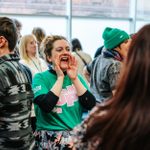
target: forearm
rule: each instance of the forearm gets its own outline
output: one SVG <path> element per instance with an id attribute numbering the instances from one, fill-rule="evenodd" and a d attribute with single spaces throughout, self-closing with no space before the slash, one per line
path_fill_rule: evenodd
<path id="1" fill-rule="evenodd" d="M 41 95 L 34 99 L 34 103 L 36 103 L 44 112 L 48 113 L 54 108 L 57 103 L 62 89 L 63 81 L 63 77 L 58 77 L 55 83 L 50 91 L 46 94 Z"/>
<path id="2" fill-rule="evenodd" d="M 64 78 L 62 77 L 58 77 L 54 85 L 50 91 L 52 91 L 55 95 L 59 97 L 59 96 L 61 92 Z"/>
<path id="3" fill-rule="evenodd" d="M 53 92 L 50 91 L 46 94 L 41 95 L 37 96 L 34 100 L 34 103 L 38 105 L 42 110 L 43 111 L 46 113 L 48 113 L 54 108 L 57 103 L 59 99 L 60 98 L 56 96 Z"/>
<path id="4" fill-rule="evenodd" d="M 82 106 L 88 110 L 92 109 L 96 104 L 96 100 L 94 96 L 87 90 L 86 91 L 83 95 L 79 96 L 79 100 Z"/>
<path id="5" fill-rule="evenodd" d="M 96 102 L 96 100 L 94 96 L 87 90 L 77 76 L 74 80 L 72 80 L 75 87 L 77 91 L 77 95 L 79 96 L 79 100 L 82 106 L 87 109 L 89 110 L 93 108 L 95 106 Z"/>
<path id="6" fill-rule="evenodd" d="M 81 82 L 77 76 L 74 80 L 72 80 L 73 83 L 76 89 L 77 93 L 78 97 L 79 96 L 83 95 L 86 91 L 87 90 Z"/>
<path id="7" fill-rule="evenodd" d="M 83 74 L 89 83 L 90 83 L 90 73 L 88 72 L 86 67 L 84 67 L 83 72 Z"/>

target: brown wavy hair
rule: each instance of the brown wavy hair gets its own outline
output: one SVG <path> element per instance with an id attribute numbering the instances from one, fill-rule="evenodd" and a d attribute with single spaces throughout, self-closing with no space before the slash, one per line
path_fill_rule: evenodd
<path id="1" fill-rule="evenodd" d="M 40 46 L 41 50 L 45 53 L 43 55 L 45 60 L 48 61 L 46 62 L 51 64 L 51 62 L 48 62 L 50 61 L 46 58 L 49 56 L 51 56 L 51 50 L 52 52 L 54 42 L 58 40 L 63 40 L 61 39 L 68 41 L 64 36 L 58 35 L 50 35 L 46 36 L 43 40 L 41 44 L 41 48 Z"/>
<path id="2" fill-rule="evenodd" d="M 129 50 L 128 56 L 119 82 L 117 88 L 116 93 L 112 99 L 107 102 L 105 106 L 98 106 L 98 110 L 89 118 L 89 124 L 88 122 L 87 132 L 83 139 L 84 141 L 89 140 L 95 138 L 99 139 L 100 143 L 97 149 L 108 150 L 150 150 L 150 90 L 150 24 L 144 26 L 137 32 L 136 36 L 132 41 Z M 98 115 L 101 111 L 106 111 L 106 114 L 102 116 Z"/>

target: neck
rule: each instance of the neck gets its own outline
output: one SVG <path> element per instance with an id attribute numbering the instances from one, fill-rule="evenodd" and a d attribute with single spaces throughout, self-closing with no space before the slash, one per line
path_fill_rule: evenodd
<path id="1" fill-rule="evenodd" d="M 36 56 L 36 54 L 28 54 L 28 57 L 31 58 L 35 58 Z"/>
<path id="2" fill-rule="evenodd" d="M 119 49 L 116 48 L 115 50 L 118 52 L 123 59 L 126 59 L 127 52 L 123 49 L 117 48 Z"/>
<path id="3" fill-rule="evenodd" d="M 15 52 L 10 52 L 9 49 L 0 49 L 0 57 L 5 56 L 3 55 L 13 54 Z"/>

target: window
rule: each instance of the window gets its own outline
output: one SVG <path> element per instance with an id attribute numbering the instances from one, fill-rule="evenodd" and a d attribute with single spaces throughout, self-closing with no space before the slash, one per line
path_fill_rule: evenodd
<path id="1" fill-rule="evenodd" d="M 73 0 L 72 5 L 72 15 L 75 16 L 83 16 L 100 17 L 104 17 L 127 18 L 129 17 L 129 4 L 130 0 Z"/>
<path id="2" fill-rule="evenodd" d="M 129 12 L 130 10 L 130 1 L 133 1 L 131 0 L 72 0 L 72 15 L 75 16 L 93 17 L 116 18 L 129 18 L 130 16 Z M 24 15 L 22 14 L 33 15 L 43 15 L 60 16 L 64 16 L 66 15 L 66 11 L 67 1 L 69 0 L 21 0 L 17 1 L 7 0 L 0 0 L 0 13 L 3 14 L 19 14 Z M 150 12 L 150 1 L 148 0 L 137 0 L 137 18 L 140 19 L 149 18 Z"/>
<path id="3" fill-rule="evenodd" d="M 150 13 L 150 1 L 148 0 L 137 0 L 137 19 L 145 19 L 143 20 L 149 19 Z"/>
<path id="4" fill-rule="evenodd" d="M 12 3 L 12 0 L 1 0 L 0 3 L 0 13 L 3 14 L 3 13 L 6 14 L 30 14 L 49 15 L 65 15 L 66 13 L 66 0 L 25 0 L 13 1 Z"/>

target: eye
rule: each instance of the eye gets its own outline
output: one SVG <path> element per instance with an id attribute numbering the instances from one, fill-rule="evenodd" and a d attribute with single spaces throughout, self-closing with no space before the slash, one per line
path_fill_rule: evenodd
<path id="1" fill-rule="evenodd" d="M 69 51 L 70 51 L 70 47 L 67 47 L 66 50 Z"/>
<path id="2" fill-rule="evenodd" d="M 34 41 L 31 41 L 30 43 L 31 45 L 36 44 L 38 44 Z"/>
<path id="3" fill-rule="evenodd" d="M 62 50 L 62 48 L 56 48 L 56 51 L 61 52 Z"/>

